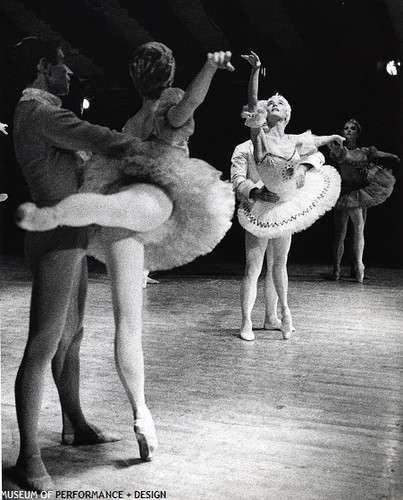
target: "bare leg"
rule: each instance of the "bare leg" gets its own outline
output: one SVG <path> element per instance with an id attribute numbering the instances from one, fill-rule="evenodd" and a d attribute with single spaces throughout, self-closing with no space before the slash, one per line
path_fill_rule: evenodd
<path id="1" fill-rule="evenodd" d="M 78 227 L 96 224 L 103 226 L 115 226 L 130 229 L 134 231 L 148 231 L 154 229 L 162 224 L 171 216 L 173 204 L 164 191 L 156 186 L 148 184 L 134 184 L 117 193 L 108 195 L 92 193 L 85 193 L 73 194 L 52 207 L 37 208 L 32 202 L 21 205 L 17 211 L 16 222 L 21 228 L 32 231 L 45 231 L 60 226 L 69 226 Z"/>
<path id="2" fill-rule="evenodd" d="M 352 221 L 354 229 L 354 239 L 353 243 L 354 255 L 354 265 L 355 265 L 357 281 L 362 283 L 364 279 L 364 273 L 363 254 L 365 242 L 364 235 L 364 226 L 365 226 L 363 210 L 361 209 L 353 209 L 349 211 L 350 213 L 350 217 Z"/>
<path id="3" fill-rule="evenodd" d="M 251 313 L 256 300 L 257 292 L 257 282 L 262 269 L 264 257 L 268 242 L 268 238 L 259 238 L 246 231 L 245 234 L 245 242 L 246 262 L 244 276 L 241 287 L 241 299 L 242 321 L 240 335 L 243 340 L 254 340 L 254 335 L 252 329 Z"/>
<path id="4" fill-rule="evenodd" d="M 334 266 L 332 278 L 337 281 L 340 277 L 341 262 L 344 252 L 344 243 L 347 231 L 349 216 L 349 210 L 338 210 L 334 209 L 335 238 L 333 249 L 334 262 Z"/>
<path id="5" fill-rule="evenodd" d="M 93 425 L 88 423 L 83 414 L 80 399 L 80 361 L 79 357 L 81 343 L 83 336 L 83 323 L 84 311 L 87 289 L 87 260 L 83 259 L 80 273 L 77 277 L 77 282 L 74 286 L 64 331 L 56 353 L 52 361 L 52 372 L 58 391 L 62 409 L 63 426 L 62 435 L 63 444 L 78 446 L 111 442 L 119 440 L 119 436 L 101 431 Z"/>
<path id="6" fill-rule="evenodd" d="M 284 340 L 290 338 L 293 328 L 291 315 L 288 304 L 288 284 L 287 261 L 292 238 L 290 233 L 289 235 L 271 240 L 271 244 L 273 247 L 273 281 L 280 305 L 282 317 L 281 324 L 281 328 Z"/>
<path id="7" fill-rule="evenodd" d="M 35 234 L 32 238 L 33 243 L 26 245 L 34 275 L 31 304 L 29 334 L 26 349 L 16 379 L 15 390 L 17 417 L 20 433 L 20 451 L 16 466 L 16 470 L 28 489 L 39 491 L 53 489 L 53 483 L 47 472 L 41 457 L 38 439 L 38 423 L 43 396 L 45 374 L 57 349 L 65 327 L 74 280 L 83 257 L 83 251 L 75 248 L 71 249 L 63 249 L 41 253 L 40 244 L 45 248 L 48 242 L 39 240 Z"/>
<path id="8" fill-rule="evenodd" d="M 133 411 L 135 432 L 139 444 L 141 459 L 150 460 L 158 444 L 152 417 L 145 403 L 144 388 L 144 362 L 142 344 L 142 319 L 144 246 L 133 238 L 122 238 L 114 241 L 110 240 L 106 247 L 107 267 L 111 282 L 113 307 L 116 327 L 115 342 L 115 358 L 117 370 L 130 402 Z"/>

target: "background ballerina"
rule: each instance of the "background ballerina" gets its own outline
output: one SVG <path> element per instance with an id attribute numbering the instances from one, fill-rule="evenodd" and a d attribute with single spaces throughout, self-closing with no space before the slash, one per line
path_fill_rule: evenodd
<path id="1" fill-rule="evenodd" d="M 377 165 L 374 162 L 384 159 L 388 159 L 399 162 L 400 158 L 395 154 L 379 151 L 374 146 L 368 147 L 357 147 L 357 140 L 361 132 L 361 125 L 354 119 L 350 119 L 345 124 L 342 132 L 345 139 L 345 144 L 329 143 L 331 159 L 336 163 L 342 182 L 341 195 L 336 204 L 334 212 L 335 230 L 334 249 L 333 247 L 334 265 L 332 278 L 337 281 L 340 277 L 341 263 L 344 251 L 344 241 L 347 233 L 348 223 L 351 219 L 353 230 L 353 261 L 350 275 L 360 283 L 364 281 L 364 269 L 363 256 L 365 241 L 364 234 L 367 212 L 367 208 L 381 204 L 391 195 L 395 182 L 395 178 L 390 170 Z"/>

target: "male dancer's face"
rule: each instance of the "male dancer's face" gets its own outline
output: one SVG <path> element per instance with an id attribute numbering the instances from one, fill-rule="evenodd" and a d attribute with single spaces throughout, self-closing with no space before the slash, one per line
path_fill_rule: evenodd
<path id="1" fill-rule="evenodd" d="M 65 63 L 65 59 L 63 51 L 59 48 L 57 52 L 57 63 L 55 64 L 49 63 L 47 78 L 47 80 L 49 91 L 55 95 L 62 96 L 67 95 L 70 89 L 70 78 L 73 73 L 72 72 Z"/>

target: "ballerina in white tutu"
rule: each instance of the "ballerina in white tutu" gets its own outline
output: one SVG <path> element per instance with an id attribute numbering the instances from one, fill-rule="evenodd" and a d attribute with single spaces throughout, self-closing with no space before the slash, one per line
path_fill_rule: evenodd
<path id="1" fill-rule="evenodd" d="M 281 330 L 284 339 L 289 339 L 294 329 L 288 302 L 288 287 L 287 260 L 293 233 L 304 230 L 335 205 L 340 192 L 340 177 L 334 167 L 323 165 L 324 157 L 316 148 L 334 141 L 343 142 L 340 135 L 316 136 L 309 131 L 298 135 L 285 134 L 285 129 L 290 119 L 291 107 L 283 96 L 276 94 L 266 101 L 258 101 L 258 80 L 261 63 L 256 53 L 242 56 L 252 67 L 248 93 L 248 104 L 242 115 L 246 120 L 246 125 L 251 128 L 251 140 L 236 147 L 232 158 L 231 177 L 240 203 L 238 214 L 239 223 L 245 228 L 246 267 L 241 289 L 242 322 L 239 336 L 244 340 L 254 340 L 255 336 L 252 327 L 251 313 L 256 299 L 258 278 L 261 272 L 265 254 L 267 261 L 267 272 L 265 284 L 266 313 L 263 328 L 270 330 Z M 278 301 L 281 309 L 281 320 L 277 315 Z"/>
<path id="2" fill-rule="evenodd" d="M 206 62 L 185 92 L 172 86 L 175 69 L 175 61 L 169 48 L 159 43 L 153 42 L 140 46 L 135 52 L 129 67 L 134 85 L 143 97 L 142 109 L 125 125 L 124 132 L 142 139 L 133 138 L 133 156 L 114 161 L 101 156 L 93 156 L 85 165 L 84 183 L 80 193 L 66 198 L 52 207 L 39 208 L 32 204 L 23 204 L 17 213 L 17 225 L 31 231 L 44 231 L 60 225 L 77 226 L 95 224 L 89 252 L 106 263 L 111 282 L 116 329 L 115 353 L 117 369 L 132 406 L 134 417 L 134 427 L 142 460 L 150 460 L 158 444 L 152 417 L 145 403 L 144 390 L 144 365 L 141 339 L 143 270 L 162 270 L 185 264 L 213 249 L 230 229 L 235 203 L 231 183 L 220 180 L 221 173 L 202 160 L 190 158 L 187 143 L 194 130 L 193 112 L 204 100 L 214 75 L 218 69 L 235 70 L 230 62 L 231 52 L 217 52 L 208 54 Z"/>

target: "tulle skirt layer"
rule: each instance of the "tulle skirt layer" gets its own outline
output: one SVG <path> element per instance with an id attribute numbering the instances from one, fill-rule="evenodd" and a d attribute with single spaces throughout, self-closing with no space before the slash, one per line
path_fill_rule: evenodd
<path id="1" fill-rule="evenodd" d="M 144 143 L 141 153 L 121 160 L 111 160 L 101 157 L 94 157 L 87 165 L 82 191 L 108 194 L 115 193 L 131 184 L 138 183 L 150 183 L 162 188 L 173 202 L 173 211 L 168 221 L 154 230 L 146 232 L 130 232 L 133 237 L 144 244 L 145 268 L 151 271 L 169 269 L 187 264 L 196 258 L 211 252 L 222 239 L 231 226 L 235 205 L 235 201 L 231 183 L 220 179 L 221 173 L 203 160 L 189 158 L 181 150 L 157 143 Z M 104 239 L 102 235 L 102 228 L 96 227 L 89 246 L 89 254 L 104 262 Z M 122 237 L 127 237 L 128 231 L 122 229 Z"/>
<path id="2" fill-rule="evenodd" d="M 333 208 L 340 194 L 341 179 L 336 169 L 328 165 L 324 165 L 319 169 L 312 169 L 307 171 L 304 186 L 298 190 L 291 200 L 273 203 L 259 200 L 255 202 L 242 202 L 238 210 L 238 218 L 241 225 L 249 232 L 259 237 L 275 238 L 302 231 L 310 226 L 327 211 Z M 275 187 L 272 187 L 271 191 L 276 192 Z"/>
<path id="3" fill-rule="evenodd" d="M 365 186 L 358 189 L 353 189 L 343 188 L 340 197 L 335 207 L 337 209 L 367 208 L 381 204 L 390 196 L 393 190 L 396 180 L 392 173 L 389 169 L 383 168 L 372 164 L 368 173 L 368 184 Z"/>

